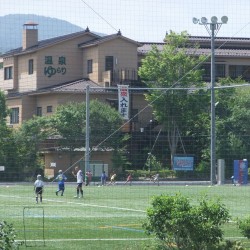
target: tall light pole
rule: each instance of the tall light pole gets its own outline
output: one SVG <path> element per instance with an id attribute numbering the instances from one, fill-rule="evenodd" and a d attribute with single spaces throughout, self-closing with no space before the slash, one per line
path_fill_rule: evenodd
<path id="1" fill-rule="evenodd" d="M 215 53 L 214 55 L 215 50 L 214 41 L 215 37 L 219 30 L 222 24 L 226 24 L 228 20 L 228 16 L 224 16 L 221 18 L 221 22 L 218 22 L 218 18 L 214 15 L 211 19 L 211 23 L 210 21 L 209 23 L 206 17 L 202 17 L 200 20 L 196 18 L 193 18 L 193 23 L 196 24 L 204 25 L 209 34 L 211 38 L 211 91 L 211 133 L 210 137 L 211 141 L 211 149 L 210 160 L 211 158 L 210 177 L 211 185 L 215 184 L 216 180 L 216 170 L 215 172 L 216 166 L 216 141 L 215 120 L 215 69 Z"/>
<path id="2" fill-rule="evenodd" d="M 152 137 L 151 139 L 152 133 L 152 124 L 153 120 L 150 120 L 150 136 L 149 134 L 150 138 L 150 150 L 148 154 L 149 164 L 149 172 L 151 172 L 151 162 L 152 150 L 151 146 L 152 148 L 151 143 Z"/>
<path id="3" fill-rule="evenodd" d="M 88 106 L 90 105 L 89 98 L 89 91 L 90 87 L 88 84 L 86 87 L 86 127 L 85 144 L 85 172 L 90 170 L 89 165 L 89 142 L 90 138 L 89 138 L 90 136 L 89 125 L 90 127 L 89 122 L 89 115 L 90 117 L 89 110 L 90 107 Z"/>

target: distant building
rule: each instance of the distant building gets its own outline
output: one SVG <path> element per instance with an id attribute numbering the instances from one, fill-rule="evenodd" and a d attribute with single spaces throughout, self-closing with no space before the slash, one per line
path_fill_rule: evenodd
<path id="1" fill-rule="evenodd" d="M 59 105 L 72 101 L 85 101 L 86 86 L 90 85 L 90 99 L 96 99 L 117 107 L 117 93 L 109 90 L 117 88 L 117 84 L 122 84 L 140 88 L 144 87 L 138 77 L 137 72 L 141 61 L 150 50 L 153 43 L 140 43 L 123 36 L 120 31 L 116 34 L 105 36 L 100 36 L 93 33 L 88 28 L 84 31 L 74 33 L 41 41 L 38 41 L 38 24 L 30 22 L 23 25 L 23 36 L 22 47 L 7 52 L 0 56 L 0 89 L 6 92 L 7 106 L 13 111 L 7 122 L 10 126 L 17 127 L 24 121 L 36 116 L 44 116 L 53 114 Z M 250 38 L 216 38 L 215 42 L 216 70 L 216 78 L 230 76 L 234 78 L 241 75 L 245 80 L 250 81 Z M 57 140 L 52 137 L 48 144 L 52 147 L 47 147 L 43 152 L 46 169 L 51 173 L 51 162 L 54 172 L 58 170 L 56 165 L 60 166 L 60 169 L 66 168 L 70 163 L 67 154 L 59 154 L 51 142 Z M 124 127 L 124 132 L 140 133 L 140 127 L 147 127 L 152 116 L 150 112 L 146 115 L 140 114 Z M 144 98 L 143 89 L 131 93 L 130 118 L 148 104 Z M 207 54 L 211 53 L 209 37 L 189 37 L 189 43 L 199 43 L 200 48 L 195 50 L 196 55 Z M 111 152 L 96 152 L 92 154 L 93 159 L 103 161 L 111 166 Z M 204 80 L 210 81 L 210 65 L 209 61 L 203 64 L 205 71 Z M 81 149 L 73 160 L 77 160 L 83 156 Z M 164 43 L 154 43 L 159 49 L 163 48 Z M 194 54 L 194 49 L 188 49 L 188 53 Z"/>

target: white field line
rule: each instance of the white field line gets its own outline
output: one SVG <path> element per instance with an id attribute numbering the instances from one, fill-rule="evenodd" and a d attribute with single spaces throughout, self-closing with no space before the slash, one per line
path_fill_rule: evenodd
<path id="1" fill-rule="evenodd" d="M 148 240 L 152 240 L 152 238 L 108 238 L 106 239 L 94 238 L 92 239 L 50 239 L 42 240 L 44 239 L 32 240 L 26 240 L 26 242 L 52 242 L 75 241 L 137 241 Z M 19 242 L 24 241 L 22 240 L 16 240 Z"/>
<path id="2" fill-rule="evenodd" d="M 142 210 L 133 209 L 118 207 L 111 206 L 99 205 L 91 204 L 76 202 L 67 201 L 63 200 L 64 201 L 60 200 L 48 199 L 43 199 L 43 201 L 53 202 L 60 203 L 64 203 L 78 205 L 89 207 L 106 208 L 116 210 L 130 211 L 135 212 L 146 213 L 146 211 Z M 23 199 L 25 198 L 28 199 L 32 199 L 29 197 L 11 196 L 7 195 L 0 195 L 0 197 L 3 197 Z M 81 200 L 84 201 L 84 198 Z M 39 206 L 42 205 L 41 203 Z M 47 206 L 47 205 L 48 204 L 44 205 Z"/>
<path id="3" fill-rule="evenodd" d="M 77 241 L 139 241 L 152 240 L 155 238 L 110 238 L 104 239 L 98 238 L 94 238 L 92 239 L 48 239 L 42 240 L 44 239 L 30 240 L 26 240 L 26 242 L 60 242 Z M 246 239 L 246 237 L 223 237 L 226 239 Z M 23 242 L 23 240 L 16 240 L 19 242 Z"/>

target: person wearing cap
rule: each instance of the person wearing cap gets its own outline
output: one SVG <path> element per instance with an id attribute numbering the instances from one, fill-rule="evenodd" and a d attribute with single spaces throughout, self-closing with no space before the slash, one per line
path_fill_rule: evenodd
<path id="1" fill-rule="evenodd" d="M 42 204 L 42 195 L 43 191 L 44 183 L 42 180 L 42 179 L 41 175 L 37 175 L 37 179 L 34 183 L 34 189 L 36 196 L 36 203 L 38 203 L 38 197 L 40 197 L 40 201 Z"/>
<path id="2" fill-rule="evenodd" d="M 68 178 L 64 175 L 62 170 L 59 170 L 58 174 L 56 178 L 56 179 L 58 182 L 58 190 L 55 192 L 58 197 L 58 193 L 61 192 L 61 196 L 63 196 L 65 189 L 65 183 L 64 183 L 67 179 Z"/>

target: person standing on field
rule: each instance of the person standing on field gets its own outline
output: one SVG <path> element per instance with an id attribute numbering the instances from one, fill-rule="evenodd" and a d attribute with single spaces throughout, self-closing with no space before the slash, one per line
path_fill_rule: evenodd
<path id="1" fill-rule="evenodd" d="M 34 189 L 36 196 L 36 203 L 38 203 L 38 196 L 40 199 L 41 204 L 42 202 L 42 195 L 43 191 L 44 183 L 42 180 L 42 179 L 41 175 L 37 175 L 37 179 L 34 183 Z"/>
<path id="2" fill-rule="evenodd" d="M 89 184 L 89 176 L 87 171 L 85 174 L 85 179 L 84 177 L 85 181 L 85 186 L 88 186 Z"/>
<path id="3" fill-rule="evenodd" d="M 107 176 L 104 170 L 101 175 L 101 184 L 102 186 L 106 185 L 106 182 Z"/>
<path id="4" fill-rule="evenodd" d="M 76 172 L 72 171 L 73 176 L 77 179 L 77 195 L 74 197 L 77 198 L 83 198 L 83 192 L 82 188 L 83 182 L 83 173 L 81 169 L 80 170 L 78 166 L 75 167 L 75 171 Z M 81 197 L 80 196 L 81 193 Z"/>
<path id="5" fill-rule="evenodd" d="M 110 184 L 114 185 L 115 184 L 116 174 L 115 173 L 111 176 L 110 181 L 108 184 L 108 185 L 112 185 Z"/>
<path id="6" fill-rule="evenodd" d="M 153 181 L 155 184 L 156 182 L 159 183 L 159 173 L 156 173 L 153 177 L 152 175 Z"/>
<path id="7" fill-rule="evenodd" d="M 58 175 L 56 178 L 56 179 L 58 182 L 58 191 L 57 189 L 56 194 L 57 196 L 59 192 L 61 192 L 61 196 L 63 196 L 65 189 L 65 185 L 64 183 L 67 179 L 65 175 L 63 174 L 62 170 L 59 170 Z"/>
<path id="8" fill-rule="evenodd" d="M 127 179 L 125 183 L 123 184 L 125 184 L 129 182 L 130 186 L 132 183 L 132 174 L 130 172 L 129 175 L 128 174 Z"/>
<path id="9" fill-rule="evenodd" d="M 92 180 L 92 172 L 90 170 L 87 172 L 88 176 L 88 183 L 90 186 L 90 184 Z"/>

